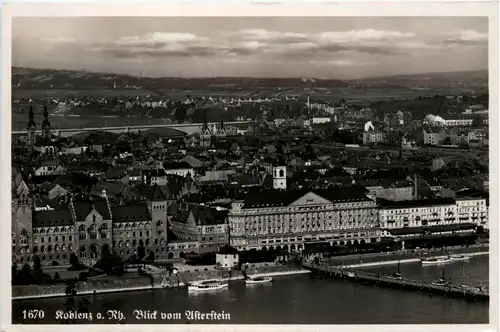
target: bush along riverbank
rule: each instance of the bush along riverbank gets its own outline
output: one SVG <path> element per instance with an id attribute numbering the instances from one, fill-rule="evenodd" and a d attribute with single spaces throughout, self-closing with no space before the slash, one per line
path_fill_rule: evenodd
<path id="1" fill-rule="evenodd" d="M 126 274 L 121 277 L 116 277 L 106 276 L 96 279 L 90 279 L 84 282 L 79 282 L 71 283 L 76 295 L 86 295 L 117 292 L 148 290 L 162 288 L 167 288 L 182 287 L 189 283 L 213 280 L 241 280 L 245 278 L 240 270 L 224 271 L 213 268 L 197 272 L 194 267 L 191 270 L 174 274 L 167 271 L 158 271 L 146 274 L 134 275 Z M 12 296 L 13 300 L 29 299 L 67 296 L 67 284 L 61 283 L 60 284 L 38 285 L 25 285 L 12 287 Z M 247 275 L 252 276 L 279 276 L 309 273 L 309 271 L 299 267 L 287 265 L 270 265 L 250 267 L 246 270 Z"/>

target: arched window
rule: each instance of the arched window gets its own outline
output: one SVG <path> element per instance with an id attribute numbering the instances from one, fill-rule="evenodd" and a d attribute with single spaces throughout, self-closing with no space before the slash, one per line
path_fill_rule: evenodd
<path id="1" fill-rule="evenodd" d="M 54 248 L 57 253 L 58 251 L 59 253 L 60 249 L 59 245 L 55 245 L 55 246 Z"/>
<path id="2" fill-rule="evenodd" d="M 280 179 L 281 178 L 284 177 L 284 170 L 282 169 L 280 169 L 279 174 Z"/>
<path id="3" fill-rule="evenodd" d="M 28 233 L 26 229 L 22 229 L 20 233 L 22 237 L 23 236 L 28 236 Z"/>
<path id="4" fill-rule="evenodd" d="M 84 225 L 80 225 L 78 229 L 79 235 L 79 240 L 85 240 L 87 237 L 86 227 Z"/>
<path id="5" fill-rule="evenodd" d="M 47 247 L 47 252 L 50 252 L 48 253 L 52 252 L 52 247 L 53 246 L 49 245 Z"/>
<path id="6" fill-rule="evenodd" d="M 89 227 L 89 231 L 90 239 L 97 239 L 97 228 L 95 224 L 93 224 Z"/>

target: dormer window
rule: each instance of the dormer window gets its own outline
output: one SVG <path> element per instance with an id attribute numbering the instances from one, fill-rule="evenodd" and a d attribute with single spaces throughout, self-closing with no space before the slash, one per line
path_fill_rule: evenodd
<path id="1" fill-rule="evenodd" d="M 96 220 L 96 215 L 93 215 L 92 218 L 92 220 L 95 224 Z"/>

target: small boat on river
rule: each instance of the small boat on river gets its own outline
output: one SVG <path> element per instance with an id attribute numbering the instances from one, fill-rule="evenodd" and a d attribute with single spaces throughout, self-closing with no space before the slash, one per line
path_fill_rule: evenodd
<path id="1" fill-rule="evenodd" d="M 207 282 L 193 283 L 188 285 L 188 291 L 191 292 L 211 291 L 224 289 L 228 287 L 228 283 L 223 282 L 219 281 L 211 281 Z"/>
<path id="2" fill-rule="evenodd" d="M 441 278 L 437 280 L 433 282 L 432 281 L 432 285 L 439 286 L 447 286 L 451 283 L 450 282 L 443 278 Z"/>
<path id="3" fill-rule="evenodd" d="M 273 281 L 272 277 L 250 277 L 247 279 L 245 279 L 245 282 L 248 286 L 248 284 L 252 285 L 253 284 L 259 284 L 268 283 Z"/>
<path id="4" fill-rule="evenodd" d="M 457 255 L 452 255 L 448 257 L 453 261 L 466 261 L 471 259 L 472 257 L 471 255 L 461 254 L 455 254 Z"/>
<path id="5" fill-rule="evenodd" d="M 427 258 L 421 259 L 422 266 L 423 265 L 437 265 L 449 263 L 452 261 L 449 257 L 445 257 L 447 258 Z"/>
<path id="6" fill-rule="evenodd" d="M 400 262 L 398 262 L 398 268 L 397 272 L 390 275 L 389 274 L 389 278 L 394 279 L 401 280 L 403 279 L 402 274 L 400 270 Z"/>

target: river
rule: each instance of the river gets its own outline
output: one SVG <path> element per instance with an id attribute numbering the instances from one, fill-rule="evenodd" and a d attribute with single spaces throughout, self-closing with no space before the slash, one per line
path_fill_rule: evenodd
<path id="1" fill-rule="evenodd" d="M 184 324 L 188 321 L 184 318 L 165 320 L 158 319 L 138 320 L 134 317 L 133 311 L 138 309 L 171 313 L 184 313 L 189 310 L 224 313 L 227 320 L 208 320 L 190 321 L 190 323 L 243 324 L 452 324 L 487 324 L 489 319 L 489 303 L 468 303 L 462 300 L 447 298 L 437 295 L 369 286 L 307 275 L 276 277 L 274 283 L 267 285 L 247 286 L 241 281 L 235 281 L 228 289 L 214 293 L 188 294 L 187 289 L 170 289 L 97 295 L 96 297 L 88 296 L 93 317 L 92 323 L 117 323 L 117 320 L 96 320 L 96 312 L 105 313 L 109 310 L 118 310 L 124 314 L 123 323 L 162 324 L 169 323 Z M 443 268 L 446 278 L 451 278 L 455 284 L 488 285 L 489 273 L 488 256 L 473 257 L 469 262 L 456 262 L 439 267 L 435 266 L 423 267 L 418 263 L 401 264 L 400 271 L 405 277 L 415 279 L 434 280 L 441 277 Z M 58 323 L 55 319 L 56 311 L 62 309 L 66 298 L 54 298 L 50 299 L 13 301 L 13 324 L 28 323 Z M 42 320 L 34 321 L 23 320 L 21 312 L 26 309 L 43 309 L 46 317 Z M 386 266 L 369 269 L 389 274 L 397 271 L 397 266 Z"/>

